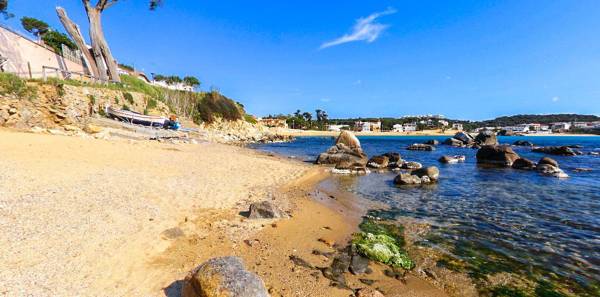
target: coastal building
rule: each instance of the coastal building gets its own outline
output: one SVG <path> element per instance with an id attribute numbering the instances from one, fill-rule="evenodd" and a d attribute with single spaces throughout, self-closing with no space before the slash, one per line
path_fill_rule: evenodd
<path id="1" fill-rule="evenodd" d="M 278 128 L 288 128 L 288 123 L 287 125 L 286 119 L 270 118 L 261 118 L 257 119 L 258 123 L 263 125 L 267 127 Z"/>
<path id="2" fill-rule="evenodd" d="M 393 125 L 393 131 L 396 132 L 413 132 L 417 130 L 417 124 L 415 123 L 406 123 L 404 124 L 397 124 Z"/>
<path id="3" fill-rule="evenodd" d="M 350 125 L 329 125 L 327 128 L 328 131 L 340 132 L 342 130 L 351 128 L 348 126 Z"/>
<path id="4" fill-rule="evenodd" d="M 185 91 L 192 92 L 194 91 L 194 88 L 182 82 L 179 83 L 169 84 L 167 82 L 163 81 L 151 80 L 151 84 L 161 87 L 173 90 Z"/>
<path id="5" fill-rule="evenodd" d="M 459 130 L 457 131 L 462 131 L 463 129 L 463 125 L 460 123 L 453 123 L 452 125 L 452 129 Z"/>
<path id="6" fill-rule="evenodd" d="M 571 123 L 567 122 L 555 122 L 557 123 L 552 123 L 551 128 L 553 131 L 562 132 L 567 131 L 571 129 Z"/>
<path id="7" fill-rule="evenodd" d="M 375 122 L 369 122 L 357 121 L 354 126 L 354 130 L 358 132 L 381 132 L 381 121 Z"/>
<path id="8" fill-rule="evenodd" d="M 438 122 L 442 127 L 446 127 L 449 126 L 449 122 L 445 120 L 439 120 Z"/>

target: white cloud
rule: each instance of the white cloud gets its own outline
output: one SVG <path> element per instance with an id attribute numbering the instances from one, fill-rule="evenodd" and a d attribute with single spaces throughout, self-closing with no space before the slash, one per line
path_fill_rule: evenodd
<path id="1" fill-rule="evenodd" d="M 374 13 L 364 18 L 358 19 L 353 27 L 351 32 L 331 41 L 323 43 L 319 48 L 322 49 L 346 43 L 358 41 L 365 41 L 368 43 L 374 42 L 384 30 L 390 26 L 374 22 L 379 17 L 396 13 L 397 11 L 391 7 L 385 10 L 386 11 Z"/>
<path id="2" fill-rule="evenodd" d="M 557 102 L 561 99 L 557 96 L 556 96 L 552 98 L 552 102 Z"/>

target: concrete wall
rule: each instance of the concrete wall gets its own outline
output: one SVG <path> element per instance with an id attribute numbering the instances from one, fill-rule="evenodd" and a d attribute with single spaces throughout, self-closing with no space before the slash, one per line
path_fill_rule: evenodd
<path id="1" fill-rule="evenodd" d="M 47 66 L 57 68 L 63 70 L 75 72 L 84 72 L 85 69 L 82 63 L 78 63 L 65 59 L 59 54 L 33 41 L 10 30 L 0 26 L 0 55 L 5 58 L 8 58 L 8 62 L 3 66 L 4 72 L 14 73 L 24 78 L 30 78 L 29 62 L 31 69 L 31 78 L 42 78 L 42 67 Z M 49 72 L 49 77 L 56 77 L 56 72 Z"/>

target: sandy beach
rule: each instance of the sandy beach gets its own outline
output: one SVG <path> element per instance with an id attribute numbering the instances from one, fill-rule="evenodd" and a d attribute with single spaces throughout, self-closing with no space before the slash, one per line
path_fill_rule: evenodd
<path id="1" fill-rule="evenodd" d="M 330 286 L 330 281 L 313 269 L 301 268 L 288 259 L 293 255 L 299 256 L 316 267 L 329 265 L 332 259 L 312 253 L 314 249 L 330 252 L 345 244 L 356 229 L 363 209 L 348 194 L 320 184 L 327 176 L 324 169 L 242 148 L 209 143 L 177 145 L 152 142 L 110 141 L 4 131 L 0 131 L 0 150 L 3 154 L 0 176 L 0 248 L 4 251 L 0 256 L 0 296 L 74 296 L 179 296 L 183 279 L 190 270 L 212 257 L 233 255 L 241 257 L 249 270 L 257 273 L 264 281 L 272 296 L 348 296 L 351 291 Z M 391 296 L 446 296 L 443 292 L 415 276 L 409 276 L 404 283 L 383 276 L 384 266 L 375 264 L 372 278 L 381 280 L 380 285 Z M 292 218 L 278 221 L 265 219 L 251 220 L 242 215 L 250 203 L 269 199 L 292 214 Z M 351 276 L 347 282 L 357 289 L 366 286 Z M 323 239 L 334 246 L 323 244 Z"/>

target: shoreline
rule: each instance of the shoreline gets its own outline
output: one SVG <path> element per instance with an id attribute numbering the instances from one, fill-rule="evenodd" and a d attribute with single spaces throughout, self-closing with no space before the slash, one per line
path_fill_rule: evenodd
<path id="1" fill-rule="evenodd" d="M 432 137 L 446 136 L 451 137 L 461 131 L 451 130 L 442 133 L 438 130 L 425 130 L 427 131 L 411 132 L 352 132 L 357 136 L 400 136 L 413 137 L 415 136 Z M 330 131 L 308 130 L 303 130 L 281 129 L 275 129 L 276 133 L 283 135 L 297 137 L 324 137 L 329 136 L 336 137 L 341 132 Z M 563 137 L 600 137 L 600 135 L 590 134 L 581 134 L 559 133 L 555 133 L 551 134 L 533 134 L 506 136 L 509 137 L 550 137 L 554 136 Z"/>

